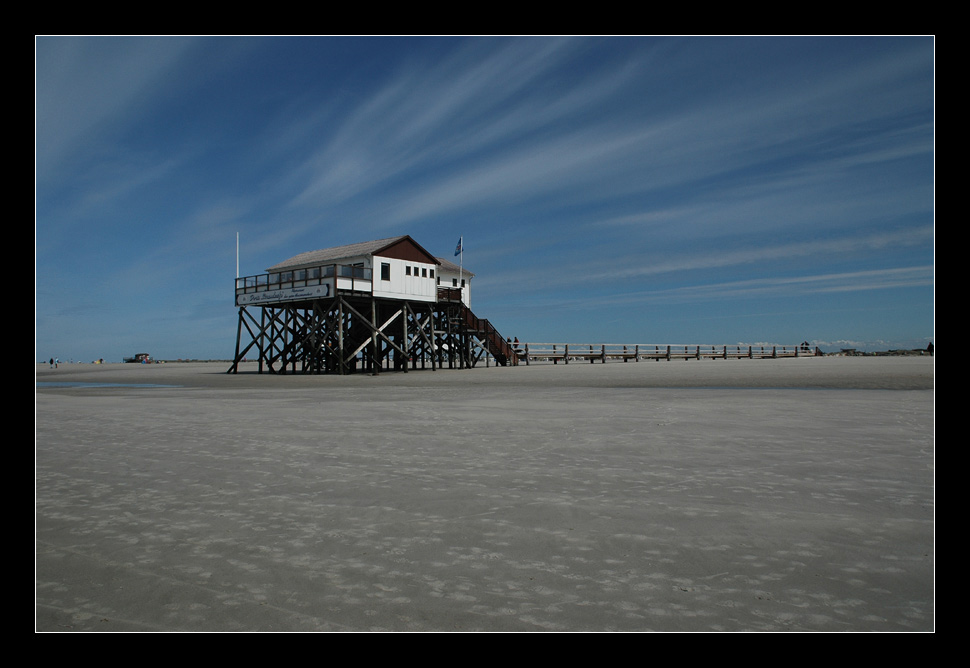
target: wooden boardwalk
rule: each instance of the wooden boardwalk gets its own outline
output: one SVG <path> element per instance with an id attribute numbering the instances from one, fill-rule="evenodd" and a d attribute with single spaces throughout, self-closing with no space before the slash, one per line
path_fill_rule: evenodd
<path id="1" fill-rule="evenodd" d="M 737 359 L 744 358 L 755 359 L 817 356 L 822 354 L 818 349 L 804 344 L 796 345 L 747 346 L 733 345 L 607 344 L 544 343 L 538 342 L 517 342 L 512 344 L 521 363 L 547 362 L 567 364 L 571 361 L 587 361 L 591 363 L 613 361 L 669 360 L 678 359 Z"/>

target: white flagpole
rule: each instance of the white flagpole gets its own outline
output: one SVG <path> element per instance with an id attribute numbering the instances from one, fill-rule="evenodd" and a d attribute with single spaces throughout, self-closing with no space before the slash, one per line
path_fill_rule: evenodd
<path id="1" fill-rule="evenodd" d="M 236 239 L 236 278 L 239 279 L 239 234 L 237 230 Z"/>

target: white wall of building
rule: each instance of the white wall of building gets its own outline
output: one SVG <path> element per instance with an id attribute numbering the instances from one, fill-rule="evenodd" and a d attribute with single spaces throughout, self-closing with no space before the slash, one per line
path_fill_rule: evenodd
<path id="1" fill-rule="evenodd" d="M 437 297 L 437 284 L 438 266 L 434 264 L 377 256 L 373 256 L 373 296 L 396 299 L 410 299 L 418 301 L 435 301 Z"/>

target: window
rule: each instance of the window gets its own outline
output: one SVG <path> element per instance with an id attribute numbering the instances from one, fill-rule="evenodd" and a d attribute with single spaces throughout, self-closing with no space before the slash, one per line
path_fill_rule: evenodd
<path id="1" fill-rule="evenodd" d="M 381 280 L 390 281 L 390 263 L 381 262 Z"/>
<path id="2" fill-rule="evenodd" d="M 411 274 L 411 268 L 410 266 L 406 266 L 406 275 L 410 276 Z"/>
<path id="3" fill-rule="evenodd" d="M 453 278 L 452 281 L 452 286 L 455 287 L 458 285 L 457 278 Z"/>
<path id="4" fill-rule="evenodd" d="M 427 277 L 427 268 L 422 268 L 421 273 L 422 277 Z"/>
<path id="5" fill-rule="evenodd" d="M 434 270 L 433 268 L 429 270 L 429 274 L 431 278 L 433 278 L 435 277 Z"/>
<path id="6" fill-rule="evenodd" d="M 369 278 L 370 270 L 363 265 L 363 263 L 359 263 L 352 265 L 339 265 L 339 275 L 343 277 L 352 278 Z"/>
<path id="7" fill-rule="evenodd" d="M 464 288 L 465 286 L 465 279 L 462 279 L 461 283 L 461 287 Z"/>

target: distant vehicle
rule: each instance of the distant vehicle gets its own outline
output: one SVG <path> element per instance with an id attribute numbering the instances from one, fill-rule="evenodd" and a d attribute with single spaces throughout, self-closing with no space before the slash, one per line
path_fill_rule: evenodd
<path id="1" fill-rule="evenodd" d="M 151 363 L 151 359 L 150 354 L 146 353 L 138 353 L 131 357 L 127 357 L 122 360 L 126 363 Z"/>

